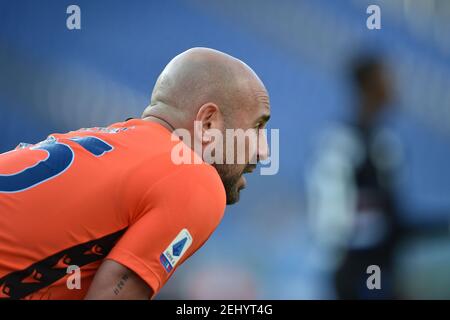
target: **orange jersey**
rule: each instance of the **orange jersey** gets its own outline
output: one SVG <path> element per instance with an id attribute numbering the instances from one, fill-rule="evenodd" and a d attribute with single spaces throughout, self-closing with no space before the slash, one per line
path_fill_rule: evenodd
<path id="1" fill-rule="evenodd" d="M 82 129 L 64 134 L 54 134 L 41 143 L 19 147 L 12 151 L 0 154 L 0 298 L 27 299 L 83 299 L 95 274 L 103 259 L 111 259 L 133 270 L 157 293 L 173 273 L 175 269 L 203 245 L 218 225 L 223 215 L 226 203 L 225 191 L 219 176 L 214 168 L 206 163 L 196 164 L 176 164 L 171 160 L 172 148 L 181 141 L 172 141 L 170 132 L 159 124 L 142 120 L 134 119 L 103 128 Z M 198 156 L 184 144 L 184 151 L 191 153 L 192 157 Z M 76 275 L 82 280 L 77 285 Z"/>

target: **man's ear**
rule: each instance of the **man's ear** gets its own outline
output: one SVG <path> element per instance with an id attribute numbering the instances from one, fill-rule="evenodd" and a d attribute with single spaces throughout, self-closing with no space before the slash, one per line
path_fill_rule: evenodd
<path id="1" fill-rule="evenodd" d="M 208 130 L 215 129 L 222 131 L 224 125 L 223 120 L 223 116 L 219 108 L 216 104 L 210 102 L 205 104 L 200 107 L 196 117 L 197 125 L 196 123 L 196 128 L 202 131 L 195 134 L 201 133 L 202 136 L 197 138 L 201 139 L 202 143 L 208 143 L 211 141 L 212 137 Z"/>

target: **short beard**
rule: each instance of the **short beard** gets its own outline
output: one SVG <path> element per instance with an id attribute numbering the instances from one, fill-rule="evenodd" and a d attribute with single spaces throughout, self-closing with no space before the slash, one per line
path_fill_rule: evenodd
<path id="1" fill-rule="evenodd" d="M 233 173 L 232 166 L 225 164 L 217 164 L 213 163 L 212 165 L 217 171 L 220 176 L 226 192 L 226 205 L 230 205 L 238 202 L 240 197 L 240 189 L 238 189 L 237 184 L 241 176 L 242 175 L 237 175 Z"/>

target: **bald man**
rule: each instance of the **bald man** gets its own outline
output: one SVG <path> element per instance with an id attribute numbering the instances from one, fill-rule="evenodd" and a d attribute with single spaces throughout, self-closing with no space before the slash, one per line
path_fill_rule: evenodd
<path id="1" fill-rule="evenodd" d="M 258 76 L 243 62 L 222 52 L 205 48 L 193 48 L 175 57 L 165 68 L 155 84 L 150 105 L 144 111 L 141 119 L 133 119 L 103 128 L 86 128 L 63 134 L 52 134 L 45 140 L 35 145 L 20 144 L 15 150 L 0 154 L 0 299 L 147 299 L 155 296 L 178 267 L 204 244 L 221 221 L 226 205 L 236 203 L 246 183 L 243 174 L 253 171 L 257 162 L 268 157 L 268 147 L 265 135 L 257 135 L 256 139 L 247 138 L 233 146 L 235 153 L 231 161 L 217 156 L 227 154 L 226 143 L 218 144 L 217 132 L 222 133 L 230 129 L 241 129 L 248 133 L 262 130 L 271 115 L 267 91 Z M 181 163 L 174 161 L 174 149 L 181 146 L 184 154 L 194 161 Z M 216 162 L 206 161 L 204 151 L 213 146 Z M 189 133 L 188 137 L 179 135 L 180 130 Z M 244 151 L 243 161 L 236 161 Z"/>

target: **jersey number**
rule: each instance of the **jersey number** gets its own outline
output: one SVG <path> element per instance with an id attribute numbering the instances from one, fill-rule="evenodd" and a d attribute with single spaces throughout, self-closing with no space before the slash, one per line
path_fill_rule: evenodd
<path id="1" fill-rule="evenodd" d="M 12 174 L 0 174 L 0 192 L 7 193 L 12 193 L 26 190 L 51 179 L 65 172 L 71 165 L 74 159 L 74 153 L 72 148 L 68 145 L 57 141 L 52 135 L 46 140 L 30 147 L 28 150 L 43 150 L 47 152 L 47 157 L 33 165 Z M 100 157 L 105 153 L 113 150 L 113 147 L 104 141 L 96 137 L 87 136 L 85 137 L 77 137 L 69 139 L 76 142 L 86 150 L 95 156 Z M 14 152 L 20 152 L 20 150 L 15 150 Z"/>

